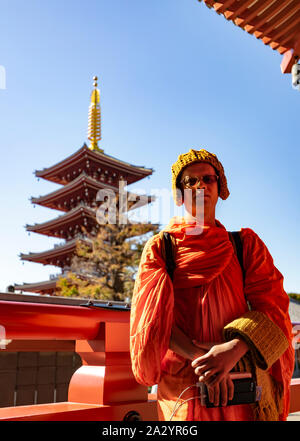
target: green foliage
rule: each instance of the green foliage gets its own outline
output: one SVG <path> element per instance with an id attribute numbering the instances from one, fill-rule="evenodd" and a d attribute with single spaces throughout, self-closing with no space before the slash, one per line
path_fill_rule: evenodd
<path id="1" fill-rule="evenodd" d="M 79 295 L 77 287 L 75 284 L 73 286 L 67 279 L 63 278 L 59 278 L 59 279 L 56 286 L 59 288 L 63 296 L 68 297 L 75 297 Z"/>
<path id="2" fill-rule="evenodd" d="M 291 298 L 300 302 L 300 294 L 298 293 L 288 293 L 288 296 Z"/>

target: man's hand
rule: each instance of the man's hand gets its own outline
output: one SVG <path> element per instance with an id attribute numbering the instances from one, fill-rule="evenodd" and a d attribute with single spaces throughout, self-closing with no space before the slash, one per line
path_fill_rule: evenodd
<path id="1" fill-rule="evenodd" d="M 197 376 L 199 376 L 199 381 L 203 382 L 207 385 L 209 394 L 209 400 L 216 405 L 219 405 L 219 400 L 221 397 L 221 404 L 226 405 L 228 400 L 232 399 L 233 395 L 233 384 L 228 374 L 237 363 L 248 350 L 249 349 L 247 345 L 243 340 L 238 339 L 234 339 L 228 342 L 213 345 L 209 351 L 206 354 L 194 359 L 191 364 L 194 369 Z"/>
<path id="2" fill-rule="evenodd" d="M 202 355 L 204 355 L 207 351 L 207 349 L 202 348 L 200 345 L 196 344 L 179 328 L 175 325 L 173 325 L 170 339 L 169 348 L 178 354 L 187 359 L 191 360 L 198 359 Z"/>
<path id="3" fill-rule="evenodd" d="M 234 395 L 234 385 L 232 380 L 231 379 L 229 374 L 227 374 L 219 383 L 212 386 L 207 385 L 208 395 L 209 401 L 215 405 L 216 406 L 218 406 L 220 402 L 222 406 L 226 406 L 227 405 L 227 401 L 232 400 Z"/>

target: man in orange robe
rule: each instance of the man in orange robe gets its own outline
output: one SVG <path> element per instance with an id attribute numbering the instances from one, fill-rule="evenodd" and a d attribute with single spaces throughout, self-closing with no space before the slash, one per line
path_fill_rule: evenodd
<path id="1" fill-rule="evenodd" d="M 180 156 L 172 168 L 172 183 L 176 205 L 184 203 L 188 215 L 183 218 L 173 218 L 164 230 L 171 234 L 176 252 L 173 282 L 167 272 L 161 235 L 155 235 L 146 243 L 141 260 L 132 299 L 131 317 L 130 347 L 133 372 L 138 382 L 148 386 L 158 384 L 158 411 L 160 420 L 236 421 L 271 420 L 286 420 L 289 409 L 289 388 L 294 366 L 294 351 L 292 345 L 292 328 L 288 312 L 289 300 L 283 288 L 283 276 L 274 265 L 273 260 L 265 244 L 251 228 L 242 228 L 240 232 L 243 245 L 244 281 L 241 268 L 225 227 L 215 217 L 215 208 L 219 197 L 225 200 L 229 195 L 224 170 L 216 155 L 203 150 L 192 150 Z M 227 401 L 232 398 L 234 390 L 230 371 L 250 372 L 262 388 L 261 400 L 254 404 L 227 406 Z M 205 382 L 208 387 L 210 401 L 218 407 L 208 408 L 201 406 L 197 381 Z M 199 216 L 197 201 L 197 189 L 204 190 L 203 206 Z M 191 190 L 190 197 L 186 197 L 186 189 Z M 252 307 L 249 311 L 247 300 Z"/>

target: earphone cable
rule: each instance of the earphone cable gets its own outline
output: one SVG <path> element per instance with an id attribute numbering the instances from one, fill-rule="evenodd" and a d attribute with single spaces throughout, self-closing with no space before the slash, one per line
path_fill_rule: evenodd
<path id="1" fill-rule="evenodd" d="M 171 421 L 177 411 L 181 406 L 183 404 L 187 401 L 191 399 L 197 398 L 195 397 L 191 398 L 184 401 L 176 408 L 178 402 L 183 394 L 189 389 L 193 387 L 198 387 L 198 384 L 194 384 L 189 386 L 182 391 L 178 397 L 173 409 L 170 419 L 170 421 Z"/>
<path id="2" fill-rule="evenodd" d="M 175 414 L 179 409 L 182 405 L 191 400 L 193 400 L 197 398 L 203 398 L 200 396 L 194 396 L 196 397 L 192 397 L 183 401 L 183 402 L 178 405 L 176 409 L 174 409 L 173 413 L 170 420 L 171 422 L 171 420 L 174 416 Z"/>

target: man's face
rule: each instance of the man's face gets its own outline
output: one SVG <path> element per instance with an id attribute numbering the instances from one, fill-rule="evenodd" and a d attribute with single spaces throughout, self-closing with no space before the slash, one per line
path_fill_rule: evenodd
<path id="1" fill-rule="evenodd" d="M 196 188 L 204 190 L 204 218 L 210 219 L 215 217 L 215 207 L 217 203 L 218 199 L 218 181 L 209 184 L 205 183 L 202 178 L 200 180 L 197 187 L 192 189 L 192 198 L 184 198 L 183 201 L 186 209 L 191 215 L 195 217 L 197 212 L 199 214 L 199 207 L 196 207 Z M 185 177 L 196 177 L 200 178 L 206 175 L 215 175 L 217 174 L 213 166 L 207 163 L 203 162 L 197 162 L 188 166 L 184 169 L 180 178 L 180 181 L 184 180 Z M 185 188 L 183 184 L 181 184 L 182 191 Z"/>

